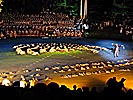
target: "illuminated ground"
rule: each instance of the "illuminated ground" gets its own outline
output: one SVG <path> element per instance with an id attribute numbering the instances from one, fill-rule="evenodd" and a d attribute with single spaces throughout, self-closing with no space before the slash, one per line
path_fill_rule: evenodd
<path id="1" fill-rule="evenodd" d="M 122 60 L 132 60 L 133 56 L 133 46 L 132 48 L 133 43 L 131 42 L 120 41 L 112 40 L 106 40 L 86 39 L 48 39 L 32 38 L 28 39 L 28 38 L 24 39 L 23 38 L 19 39 L 16 39 L 0 40 L 0 72 L 7 72 L 6 74 L 10 75 L 9 74 L 8 72 L 15 71 L 16 73 L 15 72 L 16 77 L 13 78 L 14 81 L 20 79 L 20 75 L 23 74 L 25 75 L 27 79 L 30 79 L 33 74 L 39 73 L 42 76 L 38 76 L 39 82 L 43 82 L 48 83 L 52 81 L 56 82 L 61 85 L 62 84 L 63 84 L 67 85 L 70 89 L 75 83 L 78 87 L 87 86 L 91 87 L 95 86 L 99 89 L 97 90 L 103 89 L 108 78 L 115 76 L 116 76 L 119 81 L 122 77 L 124 77 L 128 80 L 125 81 L 125 86 L 128 88 L 133 88 L 133 69 L 132 71 L 133 65 L 121 67 L 121 69 L 129 69 L 130 71 L 121 70 L 117 67 L 113 67 L 115 70 L 115 72 L 108 73 L 104 72 L 97 74 L 93 73 L 95 72 L 111 69 L 113 69 L 109 67 L 101 69 L 97 68 L 93 68 L 86 70 L 85 71 L 87 72 L 91 72 L 91 75 L 78 75 L 78 77 L 64 78 L 60 77 L 67 75 L 75 73 L 76 71 L 69 71 L 54 73 L 54 70 L 45 70 L 45 68 L 51 68 L 51 69 L 56 66 L 62 67 L 66 65 L 73 65 L 81 63 L 88 63 L 97 62 L 95 63 L 102 62 L 108 62 L 106 61 L 118 63 L 117 62 L 117 61 Z M 112 43 L 117 43 L 125 45 L 126 49 L 125 50 L 121 50 L 120 54 L 118 58 L 114 58 L 112 53 L 111 50 L 105 51 L 101 51 L 97 54 L 90 53 L 85 51 L 75 51 L 59 53 L 58 52 L 52 53 L 46 53 L 39 56 L 23 55 L 24 56 L 17 55 L 12 47 L 15 45 L 19 44 L 36 43 L 49 43 L 51 42 L 55 42 L 59 43 L 60 42 L 65 43 L 63 42 L 81 44 L 96 46 L 104 47 L 108 49 L 109 49 L 113 48 L 111 44 Z M 47 80 L 43 78 L 47 76 L 51 78 L 51 80 Z M 83 71 L 85 70 L 80 70 L 76 73 L 85 72 Z M 24 72 L 25 70 L 29 70 L 29 72 Z M 42 69 L 39 71 L 35 70 L 37 69 Z M 3 76 L 3 75 L 4 74 L 0 75 Z"/>

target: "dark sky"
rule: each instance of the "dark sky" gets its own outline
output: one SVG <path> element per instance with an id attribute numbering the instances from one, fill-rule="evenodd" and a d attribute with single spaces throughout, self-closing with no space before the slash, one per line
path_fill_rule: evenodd
<path id="1" fill-rule="evenodd" d="M 8 10 L 11 9 L 15 10 L 20 11 L 20 9 L 25 9 L 30 11 L 31 10 L 35 10 L 40 11 L 43 7 L 47 6 L 51 3 L 52 4 L 58 0 L 3 0 L 4 2 L 4 8 Z M 102 8 L 99 9 L 103 10 L 110 9 L 112 7 L 113 3 L 114 0 L 88 0 L 88 8 L 93 7 L 91 6 L 95 5 Z M 133 4 L 133 0 L 116 0 L 116 1 L 118 4 L 122 2 L 122 1 L 126 1 L 126 5 L 132 6 Z M 80 0 L 67 0 L 66 1 L 68 1 L 69 4 L 74 5 L 77 3 L 80 3 Z M 64 0 L 61 0 L 63 1 L 64 1 Z"/>

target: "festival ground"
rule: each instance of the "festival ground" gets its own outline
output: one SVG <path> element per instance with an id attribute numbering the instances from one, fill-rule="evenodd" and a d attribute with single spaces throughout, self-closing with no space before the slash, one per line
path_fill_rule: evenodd
<path id="1" fill-rule="evenodd" d="M 111 77 L 112 77 L 116 76 L 119 81 L 122 77 L 126 78 L 125 85 L 128 88 L 133 88 L 133 56 L 133 42 L 121 41 L 114 40 L 92 39 L 68 39 L 62 38 L 56 39 L 34 38 L 18 38 L 16 39 L 10 39 L 0 40 L 0 71 L 1 75 L 0 79 L 2 80 L 5 75 L 8 75 L 9 77 L 12 81 L 16 81 L 20 79 L 20 75 L 22 75 L 22 74 L 26 76 L 27 80 L 31 78 L 34 74 L 38 78 L 39 82 L 43 82 L 47 84 L 50 82 L 56 82 L 60 85 L 65 85 L 72 89 L 72 85 L 76 85 L 79 87 L 87 86 L 91 88 L 95 86 L 98 90 L 102 90 L 106 85 L 106 81 Z M 13 50 L 13 46 L 21 44 L 30 44 L 33 43 L 69 43 L 86 45 L 103 47 L 109 50 L 101 50 L 96 54 L 90 52 L 75 50 L 77 51 L 63 52 L 54 52 L 50 53 L 50 52 L 42 54 L 38 56 L 26 55 L 17 55 L 14 49 Z M 111 48 L 113 48 L 112 43 L 116 43 L 121 44 L 125 46 L 125 49 L 120 51 L 120 53 L 119 57 L 115 58 L 114 57 Z M 85 63 L 86 64 L 90 64 L 94 65 L 90 67 L 86 67 Z M 103 67 L 99 68 L 98 63 L 102 64 Z M 78 66 L 79 68 L 78 70 L 73 69 L 76 68 L 73 66 Z M 66 69 L 62 69 L 67 66 L 70 68 Z M 54 70 L 54 68 L 59 68 L 59 70 Z M 81 63 L 80 67 L 79 66 Z"/>

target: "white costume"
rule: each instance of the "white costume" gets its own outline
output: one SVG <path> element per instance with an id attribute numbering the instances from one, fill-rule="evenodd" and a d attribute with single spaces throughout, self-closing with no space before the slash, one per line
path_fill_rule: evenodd
<path id="1" fill-rule="evenodd" d="M 125 47 L 123 45 L 113 44 L 112 42 L 112 44 L 114 47 L 113 51 L 114 53 L 114 57 L 118 57 L 120 50 L 120 49 L 122 46 L 124 50 Z"/>
<path id="2" fill-rule="evenodd" d="M 25 88 L 27 86 L 27 82 L 24 80 L 20 80 L 20 87 Z"/>
<path id="3" fill-rule="evenodd" d="M 2 81 L 2 85 L 9 86 L 11 86 L 11 81 L 6 78 Z"/>

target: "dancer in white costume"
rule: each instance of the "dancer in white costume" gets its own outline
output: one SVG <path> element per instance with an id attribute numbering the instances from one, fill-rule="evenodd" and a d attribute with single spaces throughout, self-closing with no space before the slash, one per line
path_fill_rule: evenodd
<path id="1" fill-rule="evenodd" d="M 123 47 L 121 48 L 125 49 L 124 45 L 120 45 L 112 43 L 112 44 L 114 47 L 113 51 L 114 53 L 114 57 L 118 57 L 119 56 L 120 48 Z"/>

